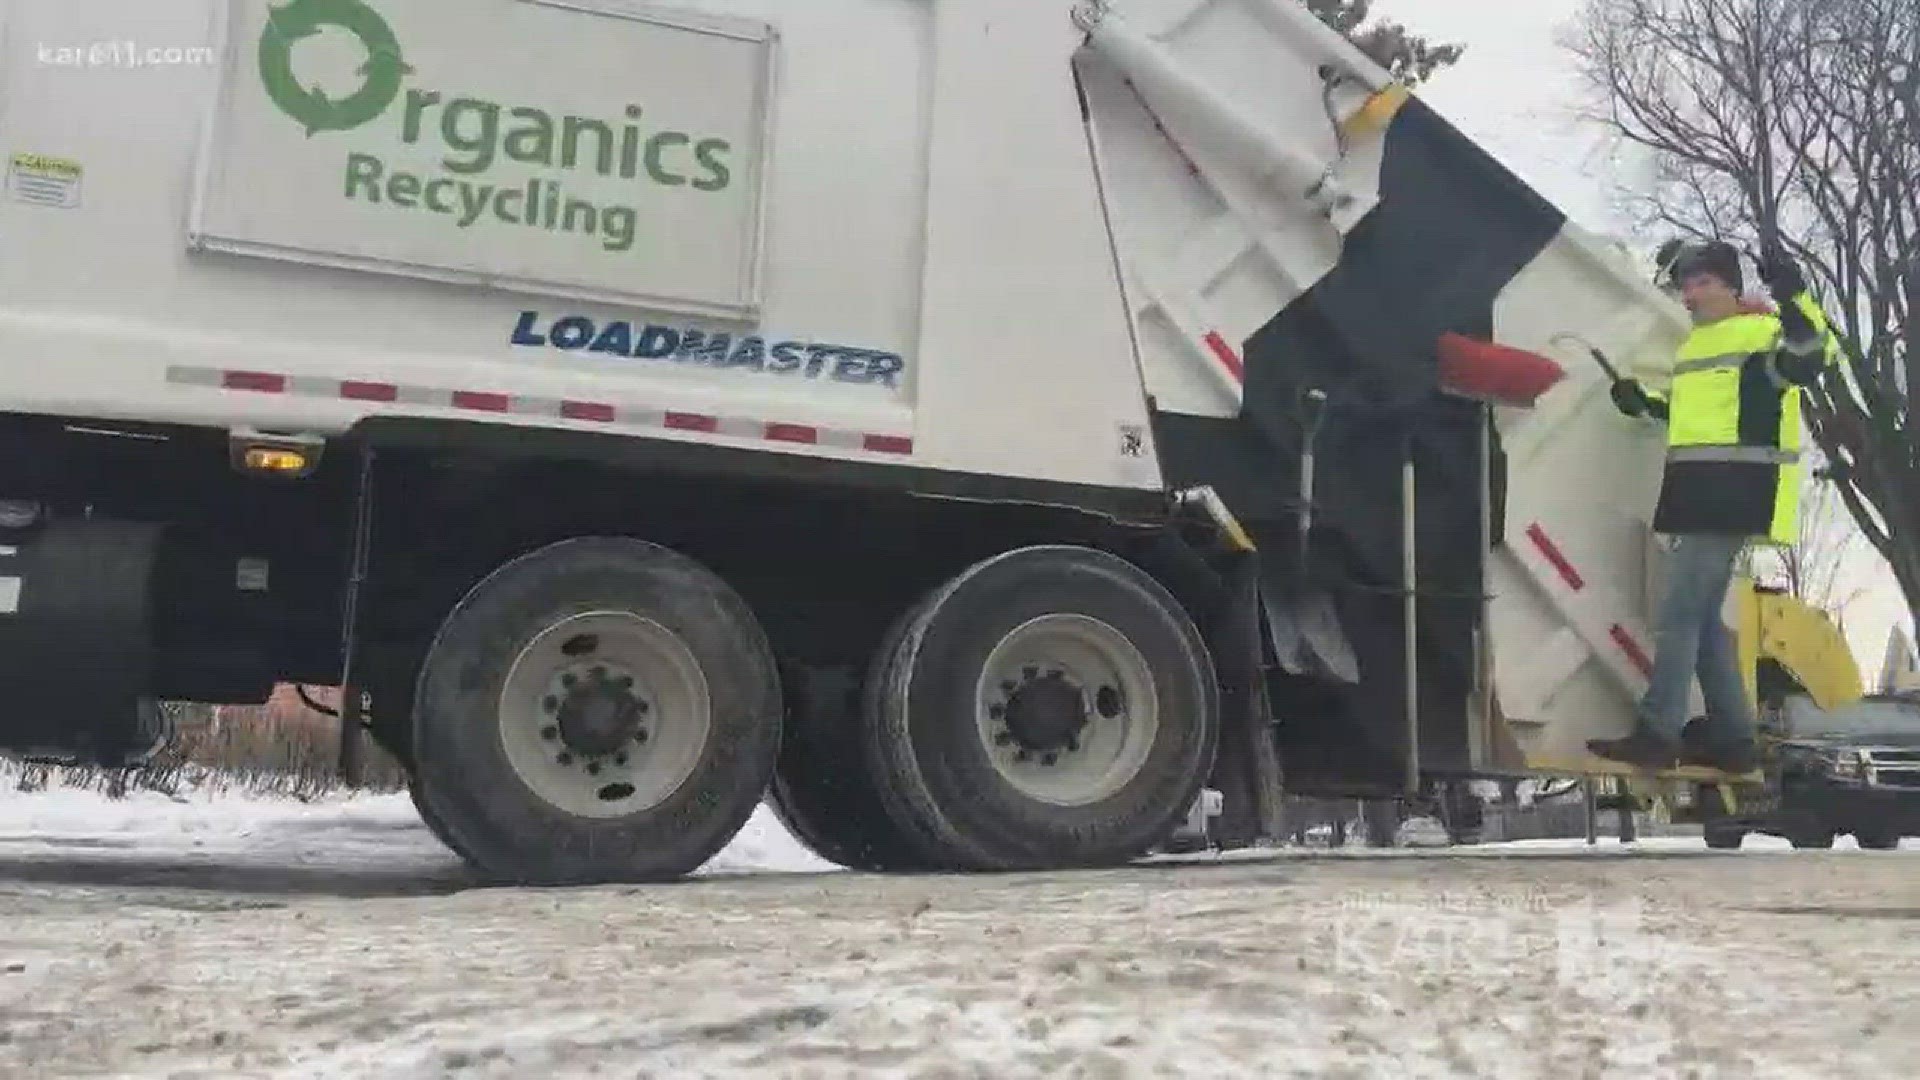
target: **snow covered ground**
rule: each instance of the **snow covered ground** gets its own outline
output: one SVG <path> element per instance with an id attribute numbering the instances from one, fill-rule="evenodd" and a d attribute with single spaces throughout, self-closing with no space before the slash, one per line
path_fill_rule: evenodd
<path id="1" fill-rule="evenodd" d="M 405 794 L 334 798 L 311 804 L 295 800 L 197 794 L 178 798 L 139 790 L 113 801 L 94 791 L 65 788 L 29 793 L 12 790 L 14 777 L 0 765 L 0 868 L 9 860 L 31 863 L 86 852 L 103 864 L 125 858 L 142 867 L 170 866 L 189 878 L 197 866 L 221 872 L 254 867 L 405 876 L 421 874 L 463 883 L 460 861 L 427 832 Z M 836 869 L 795 842 L 768 809 L 762 807 L 729 847 L 700 872 L 706 875 L 745 871 L 819 871 Z"/>
<path id="2" fill-rule="evenodd" d="M 1284 853 L 1194 858 L 1112 872 L 968 877 L 830 873 L 764 813 L 695 881 L 670 887 L 540 890 L 479 887 L 425 832 L 404 797 L 338 799 L 312 805 L 244 798 L 13 791 L 8 777 L 0 806 L 0 1076 L 308 1077 L 731 1076 L 1316 1076 L 1841 1077 L 1907 1074 L 1920 1025 L 1920 861 L 1913 852 L 1710 852 L 1689 839 L 1596 849 L 1558 841 L 1439 851 Z"/>

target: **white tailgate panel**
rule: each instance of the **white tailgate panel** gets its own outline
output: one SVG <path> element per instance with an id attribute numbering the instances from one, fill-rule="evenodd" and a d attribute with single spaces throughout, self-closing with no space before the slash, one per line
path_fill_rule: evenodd
<path id="1" fill-rule="evenodd" d="M 1608 377 L 1573 334 L 1600 348 L 1621 369 L 1661 385 L 1688 328 L 1683 311 L 1635 273 L 1625 259 L 1573 225 L 1507 288 L 1495 312 L 1498 340 L 1555 358 L 1569 376 L 1528 411 L 1498 410 L 1498 422 L 1507 458 L 1508 489 L 1504 543 L 1490 562 L 1496 691 L 1513 733 L 1532 768 L 1605 769 L 1606 763 L 1587 754 L 1585 740 L 1626 734 L 1656 650 L 1650 624 L 1650 526 L 1664 459 L 1664 429 L 1655 422 L 1624 418 L 1611 404 Z"/>

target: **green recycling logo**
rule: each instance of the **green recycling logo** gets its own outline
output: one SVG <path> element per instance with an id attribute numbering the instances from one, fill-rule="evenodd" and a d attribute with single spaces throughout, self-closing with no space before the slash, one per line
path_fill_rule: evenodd
<path id="1" fill-rule="evenodd" d="M 380 116 L 398 96 L 404 76 L 413 73 L 402 57 L 400 43 L 384 18 L 361 0 L 292 0 L 284 6 L 272 9 L 259 44 L 258 62 L 267 95 L 287 115 L 304 126 L 309 137 L 321 131 L 343 131 L 358 127 Z M 329 97 L 321 88 L 302 88 L 292 69 L 295 44 L 327 27 L 343 30 L 357 38 L 369 56 L 358 72 L 364 80 L 353 94 L 337 99 Z"/>

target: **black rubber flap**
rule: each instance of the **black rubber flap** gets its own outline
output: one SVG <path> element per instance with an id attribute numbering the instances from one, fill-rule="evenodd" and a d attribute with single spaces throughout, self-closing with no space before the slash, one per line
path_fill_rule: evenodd
<path id="1" fill-rule="evenodd" d="M 0 746 L 22 753 L 98 751 L 111 759 L 138 737 L 138 698 L 151 682 L 153 660 L 147 608 L 154 563 L 162 532 L 159 526 L 112 521 L 53 520 L 25 539 L 0 545 L 0 642 L 0 700 L 7 704 L 0 722 Z"/>

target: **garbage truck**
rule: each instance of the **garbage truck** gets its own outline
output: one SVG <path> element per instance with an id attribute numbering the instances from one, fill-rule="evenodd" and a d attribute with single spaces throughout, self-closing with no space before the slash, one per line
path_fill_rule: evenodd
<path id="1" fill-rule="evenodd" d="M 764 799 L 822 856 L 865 869 L 990 871 L 1110 865 L 1139 857 L 1197 818 L 1224 847 L 1275 836 L 1279 792 L 1391 798 L 1443 779 L 1616 771 L 1584 742 L 1625 732 L 1649 670 L 1662 431 L 1612 410 L 1600 360 L 1659 384 L 1686 319 L 1625 253 L 1585 231 L 1294 0 L 0 0 L 0 134 L 7 167 L 0 251 L 0 746 L 22 760 L 128 764 L 153 751 L 161 702 L 260 703 L 281 683 L 350 687 L 343 713 L 405 766 L 420 813 L 447 845 L 494 876 L 532 883 L 675 879 L 720 851 Z"/>

